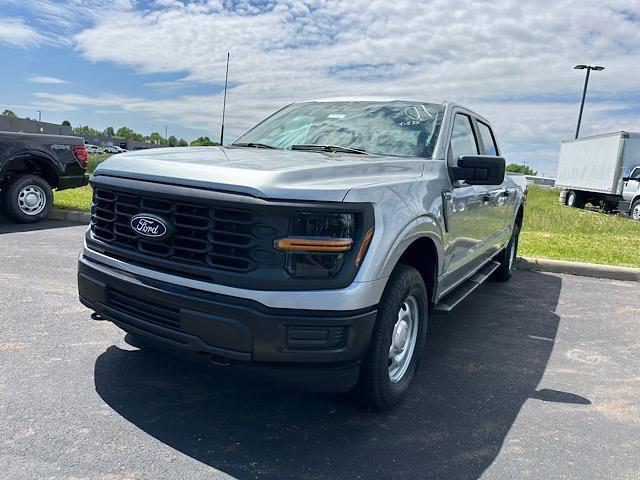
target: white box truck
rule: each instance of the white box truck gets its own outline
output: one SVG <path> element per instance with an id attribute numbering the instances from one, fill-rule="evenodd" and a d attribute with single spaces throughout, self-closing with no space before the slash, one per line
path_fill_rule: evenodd
<path id="1" fill-rule="evenodd" d="M 601 208 L 606 212 L 620 212 L 627 213 L 635 220 L 640 220 L 640 133 L 620 132 L 611 133 L 563 141 L 561 145 L 556 186 L 561 187 L 560 202 L 572 207 L 582 208 L 588 203 Z"/>

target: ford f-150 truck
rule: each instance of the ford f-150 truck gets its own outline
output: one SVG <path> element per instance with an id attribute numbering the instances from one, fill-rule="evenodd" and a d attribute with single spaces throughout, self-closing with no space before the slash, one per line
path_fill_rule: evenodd
<path id="1" fill-rule="evenodd" d="M 40 221 L 48 215 L 53 207 L 53 188 L 60 190 L 87 185 L 89 176 L 85 175 L 88 158 L 83 138 L 70 136 L 48 135 L 24 133 L 0 132 L 0 189 L 2 193 L 2 204 L 7 214 L 16 222 L 29 223 Z"/>
<path id="2" fill-rule="evenodd" d="M 135 345 L 163 347 L 233 370 L 251 368 L 279 381 L 316 390 L 349 391 L 374 408 L 387 409 L 401 400 L 413 378 L 425 343 L 430 310 L 450 310 L 489 276 L 505 281 L 511 277 L 523 215 L 523 193 L 505 174 L 505 163 L 488 120 L 453 102 L 337 99 L 292 104 L 280 110 L 226 147 L 176 148 L 121 154 L 102 163 L 91 178 L 94 193 L 91 223 L 79 261 L 78 283 L 81 302 L 95 312 L 91 316 L 109 320 L 127 332 L 128 341 Z"/>

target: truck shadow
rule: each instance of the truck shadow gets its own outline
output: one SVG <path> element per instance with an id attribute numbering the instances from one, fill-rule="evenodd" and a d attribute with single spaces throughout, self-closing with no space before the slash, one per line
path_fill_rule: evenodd
<path id="1" fill-rule="evenodd" d="M 0 205 L 0 235 L 6 233 L 24 232 L 49 229 L 78 226 L 80 224 L 73 222 L 50 220 L 44 220 L 38 223 L 22 224 L 15 223 L 2 212 L 2 205 Z"/>
<path id="2" fill-rule="evenodd" d="M 155 438 L 185 454 L 237 478 L 312 478 L 316 479 L 363 478 L 478 478 L 495 458 L 520 409 L 528 399 L 589 405 L 589 400 L 569 393 L 536 389 L 552 351 L 559 320 L 556 311 L 562 278 L 533 272 L 517 272 L 508 284 L 489 283 L 481 288 L 449 315 L 431 315 L 427 349 L 411 393 L 400 407 L 384 414 L 359 409 L 343 396 L 300 392 L 273 387 L 256 379 L 237 378 L 224 371 L 210 371 L 151 351 L 125 350 L 112 346 L 95 361 L 95 383 L 98 394 L 119 414 Z"/>

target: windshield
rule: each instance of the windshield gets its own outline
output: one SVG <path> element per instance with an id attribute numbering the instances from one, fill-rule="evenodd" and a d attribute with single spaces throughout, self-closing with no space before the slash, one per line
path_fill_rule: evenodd
<path id="1" fill-rule="evenodd" d="M 431 157 L 436 143 L 444 110 L 443 105 L 427 103 L 395 101 L 391 102 L 355 102 L 314 102 L 294 104 L 284 108 L 262 122 L 235 141 L 233 145 L 272 147 L 286 149 L 312 145 L 325 146 L 336 146 L 363 151 L 367 153 L 383 155 Z"/>

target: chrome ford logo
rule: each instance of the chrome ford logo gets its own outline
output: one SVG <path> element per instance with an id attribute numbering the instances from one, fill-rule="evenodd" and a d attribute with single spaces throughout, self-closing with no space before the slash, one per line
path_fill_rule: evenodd
<path id="1" fill-rule="evenodd" d="M 130 221 L 130 225 L 133 230 L 140 235 L 153 238 L 160 239 L 166 237 L 169 233 L 169 226 L 165 221 L 158 217 L 148 214 L 139 214 L 132 217 Z"/>

